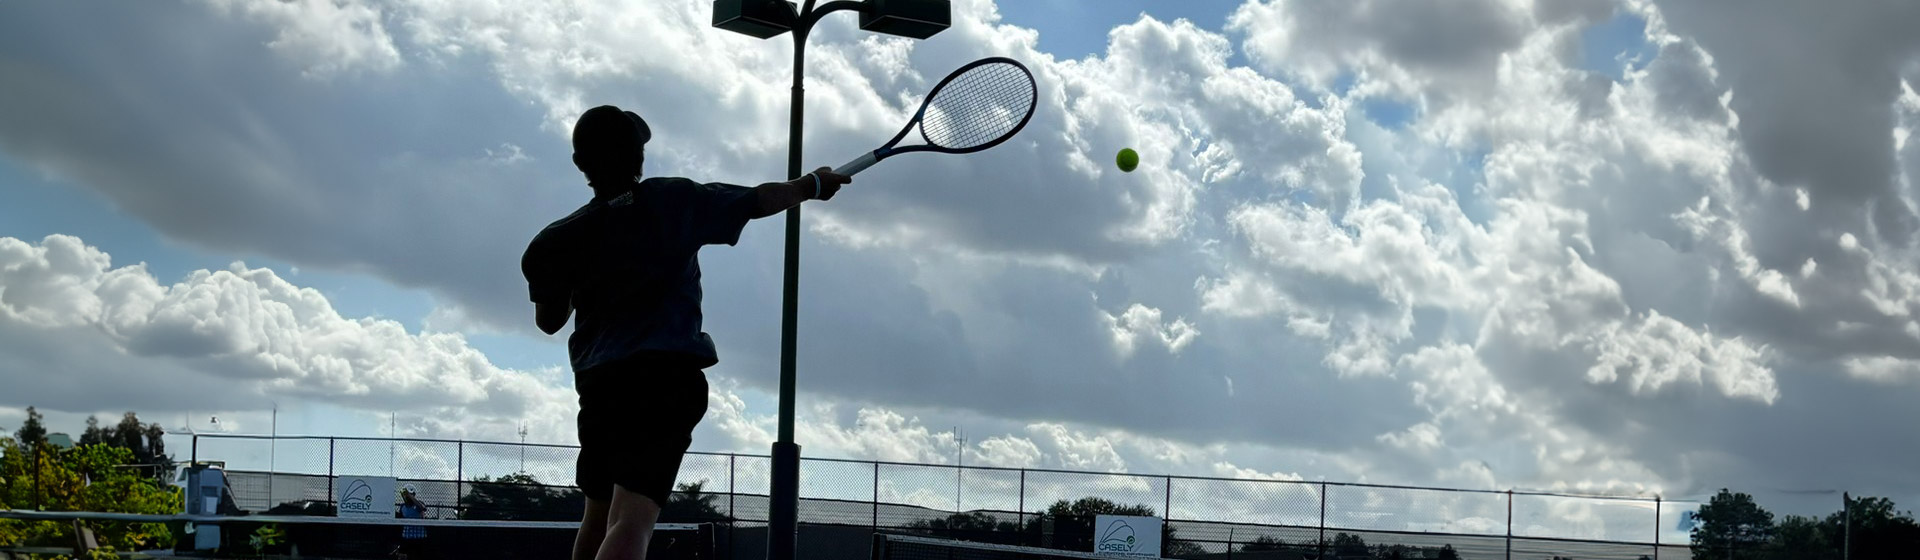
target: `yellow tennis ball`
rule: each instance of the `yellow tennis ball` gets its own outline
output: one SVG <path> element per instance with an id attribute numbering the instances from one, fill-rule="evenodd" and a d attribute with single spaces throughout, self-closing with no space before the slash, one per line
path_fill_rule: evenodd
<path id="1" fill-rule="evenodd" d="M 1119 168 L 1124 172 L 1131 172 L 1136 168 L 1139 162 L 1139 157 L 1136 151 L 1130 148 L 1123 148 L 1117 155 L 1116 162 Z"/>

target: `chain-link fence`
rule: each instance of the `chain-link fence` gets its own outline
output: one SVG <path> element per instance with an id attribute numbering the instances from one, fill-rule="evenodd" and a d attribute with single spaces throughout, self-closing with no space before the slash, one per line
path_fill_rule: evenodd
<path id="1" fill-rule="evenodd" d="M 1650 498 L 1453 489 L 1268 479 L 1239 479 L 818 459 L 804 459 L 801 468 L 802 551 L 834 542 L 863 547 L 874 530 L 897 531 L 1019 545 L 1092 550 L 1092 512 L 1119 512 L 1164 517 L 1163 551 L 1169 557 L 1264 559 L 1322 557 L 1639 559 L 1689 557 L 1685 532 L 1673 526 L 1677 514 L 1695 505 Z M 438 518 L 566 520 L 578 515 L 583 500 L 572 486 L 575 446 L 398 438 L 282 437 L 200 434 L 193 437 L 191 456 L 195 462 L 243 457 L 272 466 L 270 471 L 227 467 L 235 503 L 244 510 L 292 513 L 330 510 L 336 476 L 394 476 L 402 486 L 412 486 Z M 750 558 L 764 548 L 772 461 L 765 456 L 695 452 L 684 458 L 677 490 L 663 511 L 662 522 L 717 522 L 732 557 Z"/>

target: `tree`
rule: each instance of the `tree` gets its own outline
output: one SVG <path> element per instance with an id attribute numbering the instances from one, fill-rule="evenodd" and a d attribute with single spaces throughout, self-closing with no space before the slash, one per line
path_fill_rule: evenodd
<path id="1" fill-rule="evenodd" d="M 1332 553 L 1336 556 L 1365 556 L 1369 554 L 1368 546 L 1361 536 L 1340 532 L 1332 539 Z"/>
<path id="2" fill-rule="evenodd" d="M 551 488 L 542 484 L 534 477 L 525 473 L 516 473 L 495 478 L 484 476 L 473 479 L 469 484 L 459 517 L 463 519 L 490 520 L 567 521 L 577 520 L 586 505 L 584 495 L 577 489 L 569 487 Z"/>
<path id="3" fill-rule="evenodd" d="M 32 406 L 28 406 L 27 411 L 27 419 L 15 434 L 15 441 L 24 448 L 31 449 L 46 442 L 47 432 L 42 423 L 43 416 Z"/>
<path id="4" fill-rule="evenodd" d="M 146 431 L 148 455 L 161 466 L 160 472 L 164 476 L 172 471 L 173 460 L 166 452 L 164 441 L 165 430 L 159 423 L 155 422 L 147 425 Z"/>
<path id="5" fill-rule="evenodd" d="M 1703 506 L 1695 516 L 1697 523 L 1691 534 L 1692 557 L 1696 560 L 1759 560 L 1764 558 L 1764 547 L 1769 542 L 1773 529 L 1773 515 L 1756 504 L 1750 495 L 1723 489 Z"/>
<path id="6" fill-rule="evenodd" d="M 1157 514 L 1150 505 L 1122 505 L 1107 499 L 1089 496 L 1072 501 L 1060 500 L 1051 505 L 1039 515 L 1052 521 L 1052 548 L 1079 551 L 1093 551 L 1094 527 L 1098 515 L 1115 515 L 1153 517 Z M 1197 543 L 1176 538 L 1176 529 L 1169 525 L 1164 527 L 1161 554 L 1168 557 L 1197 555 L 1205 552 L 1204 548 Z M 1044 531 L 1045 521 L 1029 524 L 1028 533 L 1037 533 Z"/>
<path id="7" fill-rule="evenodd" d="M 1768 560 L 1839 560 L 1840 554 L 1835 542 L 1828 538 L 1827 523 L 1811 517 L 1790 515 L 1783 518 L 1776 526 L 1769 547 Z"/>
<path id="8" fill-rule="evenodd" d="M 1409 558 L 1416 558 L 1419 550 L 1402 544 L 1396 544 L 1390 545 L 1382 544 L 1374 546 L 1374 557 L 1386 560 L 1405 560 Z"/>
<path id="9" fill-rule="evenodd" d="M 692 523 L 728 520 L 730 517 L 720 511 L 717 505 L 719 495 L 704 490 L 705 481 L 700 482 L 682 483 L 677 486 L 677 491 L 669 496 L 667 503 L 663 506 L 660 518 L 663 522 Z"/>
<path id="10" fill-rule="evenodd" d="M 1203 555 L 1208 552 L 1200 543 L 1188 540 L 1174 538 L 1175 529 L 1170 526 L 1165 529 L 1166 536 L 1163 542 L 1162 555 L 1169 558 L 1185 558 Z"/>
<path id="11" fill-rule="evenodd" d="M 1438 560 L 1461 560 L 1456 550 L 1449 544 L 1445 544 L 1439 551 L 1437 556 Z"/>
<path id="12" fill-rule="evenodd" d="M 1288 544 L 1283 540 L 1270 536 L 1263 535 L 1248 543 L 1243 544 L 1239 550 L 1247 552 L 1270 551 L 1285 550 Z"/>
<path id="13" fill-rule="evenodd" d="M 133 452 L 136 462 L 144 464 L 151 463 L 152 458 L 150 447 L 145 443 L 144 438 L 146 432 L 145 427 L 139 420 L 135 412 L 129 411 L 124 414 L 120 423 L 116 426 L 112 435 L 117 445 Z"/>
<path id="14" fill-rule="evenodd" d="M 81 446 L 106 443 L 113 438 L 110 428 L 102 428 L 96 416 L 90 415 L 86 420 L 86 428 L 81 437 L 79 443 Z"/>
<path id="15" fill-rule="evenodd" d="M 984 512 L 965 512 L 952 514 L 941 518 L 916 520 L 907 525 L 908 529 L 939 537 L 1002 544 L 1019 544 L 1021 527 L 1019 521 L 1002 520 Z"/>
<path id="16" fill-rule="evenodd" d="M 1829 516 L 1826 524 L 1828 541 L 1834 543 L 1851 542 L 1851 558 L 1891 558 L 1910 557 L 1915 547 L 1920 547 L 1920 526 L 1909 512 L 1898 511 L 1894 503 L 1886 498 L 1848 496 L 1846 508 Z M 1851 525 L 1850 536 L 1847 530 L 1847 512 L 1851 512 Z"/>
<path id="17" fill-rule="evenodd" d="M 181 499 L 179 489 L 125 467 L 132 459 L 130 450 L 98 443 L 63 450 L 41 445 L 39 452 L 31 452 L 13 440 L 0 438 L 0 509 L 33 507 L 36 503 L 45 510 L 160 514 L 176 512 Z M 93 522 L 89 524 L 104 545 L 126 550 L 170 546 L 174 538 L 163 524 L 107 522 Z M 49 546 L 70 545 L 74 540 L 68 523 L 8 521 L 0 521 L 0 546 Z"/>
<path id="18" fill-rule="evenodd" d="M 90 415 L 85 422 L 87 426 L 80 439 L 80 445 L 104 444 L 127 449 L 133 453 L 132 464 L 143 465 L 140 470 L 150 476 L 163 479 L 171 475 L 175 462 L 165 453 L 164 442 L 165 430 L 159 423 L 145 424 L 140 422 L 135 412 L 127 411 L 116 426 L 102 427 L 97 417 Z"/>

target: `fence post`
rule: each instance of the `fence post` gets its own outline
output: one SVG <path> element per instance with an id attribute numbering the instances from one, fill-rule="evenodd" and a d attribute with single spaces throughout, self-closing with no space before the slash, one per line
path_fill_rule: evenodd
<path id="1" fill-rule="evenodd" d="M 328 437 L 329 447 L 327 474 L 328 487 L 327 502 L 333 504 L 336 509 L 336 516 L 338 505 L 334 486 L 335 482 L 335 438 Z"/>
<path id="2" fill-rule="evenodd" d="M 463 512 L 464 502 L 464 440 L 457 441 L 456 478 L 456 501 L 455 514 L 457 518 Z"/>
<path id="3" fill-rule="evenodd" d="M 1505 555 L 1508 560 L 1512 559 L 1512 549 L 1511 549 L 1513 533 L 1513 491 L 1509 490 L 1507 493 L 1508 508 L 1506 537 L 1505 541 Z"/>
<path id="4" fill-rule="evenodd" d="M 1172 520 L 1171 511 L 1171 490 L 1172 480 L 1171 476 L 1167 476 L 1165 484 L 1165 495 L 1162 513 L 1163 519 Z"/>
<path id="5" fill-rule="evenodd" d="M 1024 536 L 1026 527 L 1024 519 L 1025 515 L 1024 503 L 1026 482 L 1027 469 L 1021 468 L 1020 473 L 1017 506 L 1018 513 L 1017 518 L 1019 522 L 1020 535 Z M 1016 542 L 1025 545 L 1030 544 L 1021 537 Z"/>
<path id="6" fill-rule="evenodd" d="M 1171 540 L 1169 537 L 1173 532 L 1171 510 L 1171 491 L 1172 479 L 1170 475 L 1165 478 L 1165 494 L 1162 513 L 1163 524 L 1162 539 L 1162 551 Z"/>
<path id="7" fill-rule="evenodd" d="M 1654 547 L 1653 560 L 1658 560 L 1660 551 L 1662 522 L 1661 520 L 1662 498 L 1656 495 L 1656 508 L 1655 515 L 1656 517 L 1654 531 Z"/>
<path id="8" fill-rule="evenodd" d="M 735 501 L 737 494 L 736 480 L 737 476 L 737 454 L 729 453 L 728 509 L 727 542 L 728 557 L 738 554 L 735 549 L 737 540 L 736 536 L 739 518 Z"/>
<path id="9" fill-rule="evenodd" d="M 1319 518 L 1318 541 L 1317 545 L 1318 551 L 1317 556 L 1324 558 L 1326 553 L 1326 547 L 1327 543 L 1325 535 L 1326 521 L 1326 509 L 1328 494 L 1328 485 L 1322 481 L 1320 496 L 1320 513 Z"/>
<path id="10" fill-rule="evenodd" d="M 876 462 L 873 465 L 873 491 L 872 514 L 872 527 L 876 532 L 878 528 L 878 514 L 880 478 L 880 463 Z"/>
<path id="11" fill-rule="evenodd" d="M 34 468 L 33 482 L 34 496 L 34 509 L 37 511 L 43 510 L 42 499 L 43 489 L 41 485 L 41 470 L 40 465 L 41 445 L 37 442 L 28 442 L 34 447 L 31 456 Z"/>

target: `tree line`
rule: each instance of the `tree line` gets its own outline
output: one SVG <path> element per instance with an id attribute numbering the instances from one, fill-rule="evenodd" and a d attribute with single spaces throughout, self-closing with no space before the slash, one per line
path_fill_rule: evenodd
<path id="1" fill-rule="evenodd" d="M 1691 530 L 1692 558 L 1699 560 L 1870 560 L 1920 557 L 1920 527 L 1910 511 L 1902 511 L 1888 498 L 1844 495 L 1841 509 L 1822 517 L 1791 515 L 1778 518 L 1758 504 L 1751 495 L 1723 489 L 1694 514 L 1695 525 Z"/>
<path id="2" fill-rule="evenodd" d="M 52 511 L 87 511 L 154 514 L 177 513 L 182 505 L 181 491 L 167 482 L 173 465 L 161 441 L 165 431 L 157 424 L 143 424 L 132 411 L 125 414 L 119 424 L 104 428 L 91 416 L 80 441 L 71 446 L 52 444 L 39 412 L 29 406 L 26 421 L 10 436 L 0 432 L 0 508 Z M 104 546 L 114 551 L 172 547 L 175 537 L 163 524 L 144 523 L 96 522 L 88 524 Z M 67 523 L 0 520 L 0 547 L 70 546 L 73 542 L 72 526 Z"/>

